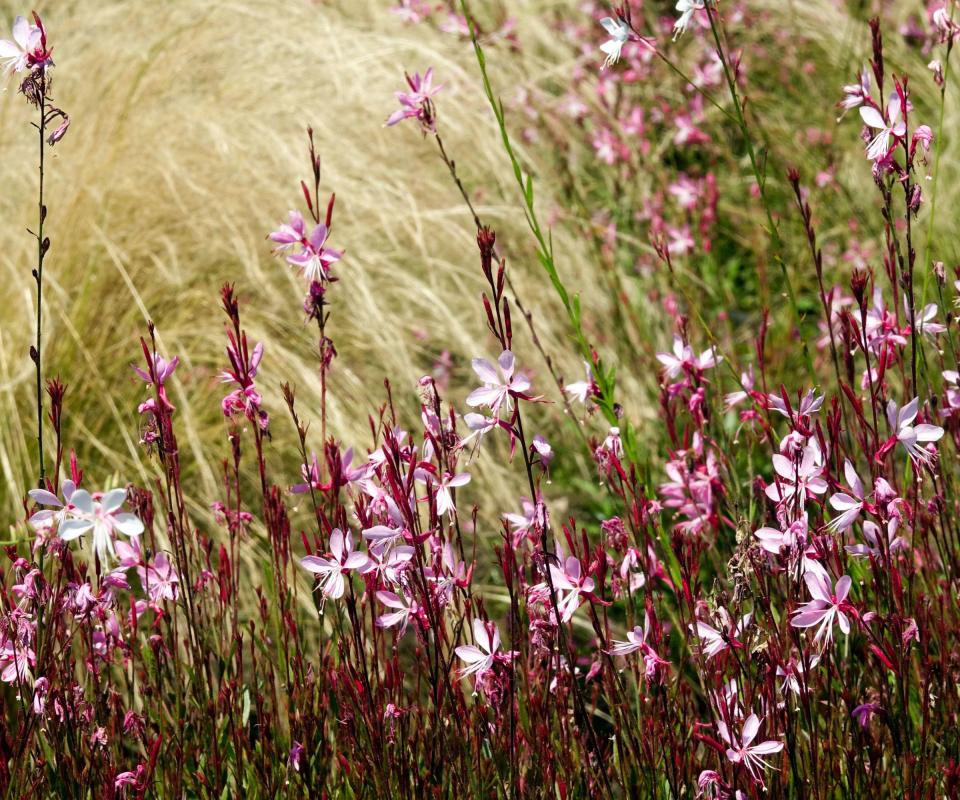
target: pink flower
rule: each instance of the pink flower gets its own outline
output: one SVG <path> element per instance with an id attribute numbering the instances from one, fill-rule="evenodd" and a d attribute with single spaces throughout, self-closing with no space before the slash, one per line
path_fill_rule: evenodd
<path id="1" fill-rule="evenodd" d="M 808 521 L 805 513 L 783 530 L 772 527 L 761 527 L 754 534 L 759 541 L 760 548 L 774 555 L 780 555 L 785 551 L 788 555 L 806 544 L 808 531 Z"/>
<path id="2" fill-rule="evenodd" d="M 554 589 L 565 594 L 561 594 L 557 601 L 557 610 L 561 616 L 561 622 L 568 622 L 582 602 L 582 595 L 590 596 L 595 587 L 595 582 L 590 576 L 583 575 L 580 561 L 575 556 L 569 556 L 564 560 L 562 569 L 555 564 L 549 565 Z"/>
<path id="3" fill-rule="evenodd" d="M 869 96 L 871 81 L 869 69 L 865 66 L 861 71 L 859 77 L 859 82 L 856 84 L 845 85 L 843 88 L 844 96 L 839 104 L 843 109 L 840 119 L 851 109 L 862 106 L 866 97 Z"/>
<path id="4" fill-rule="evenodd" d="M 179 577 L 164 553 L 160 552 L 155 555 L 151 565 L 139 566 L 137 570 L 142 585 L 149 595 L 152 602 L 157 602 L 164 599 L 176 602 L 178 591 Z"/>
<path id="5" fill-rule="evenodd" d="M 846 549 L 849 554 L 856 556 L 872 556 L 876 558 L 881 558 L 885 552 L 890 555 L 907 547 L 906 543 L 897 533 L 899 526 L 899 518 L 891 517 L 888 521 L 886 527 L 886 541 L 882 545 L 880 527 L 872 521 L 865 521 L 863 525 L 863 534 L 867 544 L 846 545 Z"/>
<path id="6" fill-rule="evenodd" d="M 311 283 L 330 280 L 329 268 L 341 259 L 342 252 L 325 247 L 329 234 L 329 227 L 323 223 L 318 223 L 308 235 L 306 229 L 306 224 L 302 215 L 296 211 L 289 211 L 289 224 L 281 225 L 279 229 L 270 234 L 269 238 L 278 244 L 277 253 L 298 249 L 285 257 L 288 263 L 299 268 L 302 275 Z"/>
<path id="7" fill-rule="evenodd" d="M 492 668 L 500 645 L 500 636 L 496 626 L 491 622 L 486 622 L 476 617 L 472 623 L 475 645 L 463 645 L 456 648 L 456 655 L 468 665 L 461 672 L 462 677 L 474 674 L 480 675 Z"/>
<path id="8" fill-rule="evenodd" d="M 40 18 L 34 13 L 35 26 L 19 15 L 15 18 L 12 28 L 13 40 L 0 40 L 0 66 L 7 74 L 18 73 L 28 69 L 32 70 L 38 68 L 45 69 L 54 65 L 46 44 L 46 35 Z"/>
<path id="9" fill-rule="evenodd" d="M 779 504 L 785 504 L 789 508 L 801 508 L 808 496 L 825 494 L 827 482 L 819 476 L 823 473 L 822 458 L 818 448 L 813 445 L 807 445 L 802 451 L 799 461 L 790 459 L 781 454 L 775 454 L 772 459 L 777 478 L 774 482 L 767 486 L 765 492 L 768 498 Z"/>
<path id="10" fill-rule="evenodd" d="M 814 654 L 807 661 L 806 669 L 802 660 L 792 658 L 787 662 L 783 664 L 778 664 L 776 671 L 776 676 L 782 680 L 780 688 L 781 693 L 785 693 L 788 690 L 798 695 L 801 693 L 800 679 L 805 677 L 807 672 L 819 663 L 819 655 Z"/>
<path id="11" fill-rule="evenodd" d="M 802 422 L 807 420 L 821 409 L 824 401 L 824 396 L 817 397 L 815 392 L 812 388 L 800 401 L 799 407 L 795 410 L 789 406 L 782 395 L 774 394 L 768 395 L 767 400 L 768 408 L 777 412 L 791 421 Z"/>
<path id="12" fill-rule="evenodd" d="M 396 610 L 387 613 L 377 618 L 377 626 L 384 628 L 399 626 L 401 635 L 405 632 L 411 616 L 416 616 L 419 609 L 417 603 L 412 600 L 408 602 L 400 596 L 390 591 L 377 591 L 376 596 L 380 603 Z"/>
<path id="13" fill-rule="evenodd" d="M 919 313 L 914 322 L 910 313 L 909 300 L 905 293 L 903 297 L 903 303 L 907 325 L 913 327 L 918 334 L 925 335 L 932 338 L 939 334 L 943 333 L 947 330 L 946 326 L 935 321 L 938 312 L 938 308 L 937 304 L 933 303 L 928 304 L 918 311 Z"/>
<path id="14" fill-rule="evenodd" d="M 361 574 L 375 573 L 383 581 L 389 584 L 395 584 L 399 582 L 401 574 L 409 565 L 413 558 L 415 552 L 413 547 L 408 545 L 396 545 L 373 543 L 369 545 L 367 564 L 358 570 Z"/>
<path id="15" fill-rule="evenodd" d="M 410 89 L 411 93 L 401 92 L 395 92 L 396 98 L 402 107 L 389 116 L 385 124 L 390 127 L 406 119 L 417 119 L 424 131 L 434 131 L 437 127 L 431 98 L 440 91 L 443 85 L 432 86 L 432 68 L 428 68 L 421 79 L 419 72 L 411 76 L 405 73 L 405 78 Z"/>
<path id="16" fill-rule="evenodd" d="M 884 709 L 877 703 L 866 703 L 857 706 L 850 715 L 864 728 L 867 728 L 872 716 L 883 713 Z"/>
<path id="17" fill-rule="evenodd" d="M 725 608 L 721 607 L 717 609 L 722 629 L 720 630 L 701 620 L 697 620 L 695 628 L 700 641 L 701 650 L 708 660 L 732 646 L 741 646 L 739 639 L 750 624 L 752 617 L 752 612 L 743 615 L 733 628 L 732 620 Z"/>
<path id="18" fill-rule="evenodd" d="M 505 349 L 498 358 L 499 373 L 487 359 L 474 358 L 471 366 L 484 385 L 474 390 L 466 399 L 466 403 L 472 407 L 484 406 L 489 407 L 495 416 L 499 416 L 500 407 L 504 404 L 509 412 L 514 398 L 531 399 L 525 394 L 530 387 L 530 382 L 524 375 L 514 373 L 516 368 L 514 353 Z"/>
<path id="19" fill-rule="evenodd" d="M 783 748 L 783 743 L 776 740 L 767 740 L 755 745 L 752 744 L 761 726 L 761 720 L 752 712 L 744 721 L 739 738 L 732 732 L 722 720 L 717 722 L 718 733 L 729 746 L 726 752 L 727 758 L 734 764 L 743 764 L 747 768 L 754 780 L 762 782 L 761 778 L 757 775 L 759 769 L 772 767 L 762 757 L 780 752 Z"/>
<path id="20" fill-rule="evenodd" d="M 755 382 L 752 363 L 746 371 L 741 373 L 740 378 L 741 389 L 727 394 L 724 396 L 725 408 L 728 410 L 750 398 L 750 394 L 754 389 Z"/>
<path id="21" fill-rule="evenodd" d="M 256 389 L 254 383 L 264 351 L 262 342 L 255 345 L 253 352 L 249 354 L 245 332 L 238 343 L 235 339 L 233 332 L 228 332 L 230 341 L 225 351 L 232 367 L 219 374 L 220 382 L 228 384 L 235 383 L 240 387 L 227 394 L 220 403 L 224 417 L 231 418 L 238 415 L 244 415 L 250 420 L 256 422 L 265 431 L 269 423 L 269 415 L 261 408 L 262 397 Z"/>
<path id="22" fill-rule="evenodd" d="M 344 575 L 351 570 L 361 570 L 367 563 L 367 556 L 362 552 L 352 550 L 352 537 L 349 531 L 345 533 L 338 528 L 333 530 L 330 537 L 331 558 L 310 555 L 301 559 L 301 565 L 307 570 L 320 576 L 318 586 L 327 598 L 338 599 L 343 596 L 345 589 Z"/>
<path id="23" fill-rule="evenodd" d="M 436 496 L 437 500 L 437 513 L 441 515 L 446 514 L 451 516 L 456 513 L 455 505 L 451 489 L 466 485 L 470 482 L 471 476 L 467 473 L 463 473 L 452 475 L 445 473 L 444 477 L 441 481 L 437 490 Z"/>
<path id="24" fill-rule="evenodd" d="M 665 366 L 665 373 L 668 378 L 675 378 L 685 371 L 692 372 L 700 372 L 714 367 L 722 361 L 722 356 L 718 355 L 715 348 L 711 347 L 704 351 L 697 357 L 690 346 L 685 344 L 679 336 L 675 335 L 673 339 L 673 348 L 672 353 L 657 353 L 657 359 Z"/>
<path id="25" fill-rule="evenodd" d="M 791 620 L 791 626 L 804 628 L 819 625 L 814 642 L 824 641 L 828 645 L 832 640 L 832 628 L 835 621 L 845 635 L 849 634 L 850 624 L 847 615 L 854 608 L 846 601 L 852 581 L 850 577 L 845 575 L 837 581 L 835 587 L 831 587 L 829 578 L 815 572 L 808 571 L 803 576 L 812 599 L 798 609 Z"/>

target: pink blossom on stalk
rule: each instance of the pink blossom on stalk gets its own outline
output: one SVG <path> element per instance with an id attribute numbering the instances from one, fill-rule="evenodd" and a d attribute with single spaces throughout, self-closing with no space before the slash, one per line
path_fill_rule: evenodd
<path id="1" fill-rule="evenodd" d="M 279 229 L 270 234 L 269 238 L 278 244 L 277 252 L 285 252 L 298 247 L 295 252 L 289 253 L 285 259 L 288 263 L 299 268 L 303 276 L 311 283 L 330 280 L 329 268 L 341 259 L 342 252 L 325 247 L 330 232 L 328 226 L 323 223 L 316 224 L 308 235 L 304 217 L 297 211 L 290 211 L 288 224 L 281 225 Z"/>
<path id="2" fill-rule="evenodd" d="M 28 680 L 31 674 L 30 669 L 35 663 L 36 659 L 35 652 L 27 643 L 4 637 L 0 639 L 0 681 L 7 683 L 23 683 Z"/>
<path id="3" fill-rule="evenodd" d="M 358 570 L 363 575 L 375 573 L 379 579 L 389 584 L 397 584 L 403 571 L 408 567 L 413 558 L 415 552 L 413 547 L 408 545 L 392 545 L 374 542 L 370 544 L 368 550 L 368 560 L 366 565 Z"/>
<path id="4" fill-rule="evenodd" d="M 77 509 L 70 501 L 76 489 L 74 481 L 67 479 L 61 485 L 62 501 L 55 494 L 43 489 L 31 489 L 28 493 L 33 501 L 42 506 L 50 506 L 34 513 L 28 520 L 31 527 L 38 532 L 47 531 L 58 526 L 72 513 Z"/>
<path id="5" fill-rule="evenodd" d="M 514 354 L 508 350 L 504 350 L 498 358 L 499 375 L 496 368 L 486 359 L 474 358 L 472 364 L 474 371 L 484 384 L 476 389 L 467 397 L 466 403 L 472 407 L 484 406 L 489 407 L 495 416 L 499 416 L 500 407 L 505 405 L 508 412 L 512 407 L 513 398 L 531 399 L 526 393 L 530 387 L 530 382 L 523 374 L 515 374 L 516 366 Z"/>
<path id="6" fill-rule="evenodd" d="M 524 496 L 521 500 L 522 513 L 510 512 L 505 513 L 501 516 L 509 525 L 512 530 L 512 540 L 514 548 L 518 547 L 523 540 L 528 537 L 535 539 L 538 529 L 542 528 L 545 521 L 542 516 L 547 511 L 542 503 L 536 504 Z"/>
<path id="7" fill-rule="evenodd" d="M 900 409 L 894 400 L 889 400 L 887 407 L 887 420 L 893 432 L 893 439 L 883 447 L 888 448 L 891 444 L 899 441 L 915 464 L 930 464 L 935 457 L 935 452 L 928 449 L 927 445 L 939 441 L 944 434 L 944 428 L 929 424 L 913 424 L 918 414 L 920 400 L 916 397 Z"/>
<path id="8" fill-rule="evenodd" d="M 451 490 L 468 484 L 472 478 L 469 473 L 452 474 L 445 471 L 442 478 L 438 480 L 431 472 L 423 469 L 417 471 L 417 478 L 427 483 L 436 483 L 436 500 L 437 514 L 452 516 L 456 514 L 455 504 Z"/>
<path id="9" fill-rule="evenodd" d="M 813 654 L 807 661 L 807 667 L 805 667 L 802 659 L 791 658 L 788 662 L 777 665 L 776 672 L 777 677 L 781 679 L 780 692 L 784 693 L 788 690 L 797 695 L 801 693 L 800 679 L 805 677 L 807 672 L 819 663 L 819 655 Z"/>
<path id="10" fill-rule="evenodd" d="M 791 620 L 791 626 L 804 628 L 820 625 L 813 641 L 828 644 L 832 641 L 832 628 L 835 621 L 841 630 L 846 635 L 850 633 L 850 623 L 846 614 L 854 610 L 852 605 L 846 600 L 853 580 L 844 574 L 832 588 L 829 578 L 817 573 L 808 571 L 803 576 L 812 599 L 798 609 Z"/>
<path id="11" fill-rule="evenodd" d="M 741 617 L 734 627 L 728 612 L 725 608 L 721 607 L 716 610 L 722 627 L 718 629 L 700 619 L 696 621 L 695 629 L 700 642 L 701 648 L 708 661 L 731 646 L 742 647 L 739 639 L 750 624 L 753 612 L 749 612 Z"/>
<path id="12" fill-rule="evenodd" d="M 673 348 L 671 353 L 657 353 L 657 358 L 665 368 L 665 373 L 668 378 L 675 378 L 685 371 L 698 373 L 716 366 L 723 360 L 714 347 L 709 348 L 701 353 L 699 357 L 695 355 L 690 345 L 684 343 L 678 335 L 674 335 L 673 342 Z"/>
<path id="13" fill-rule="evenodd" d="M 226 350 L 231 367 L 218 375 L 221 381 L 227 384 L 235 383 L 239 386 L 222 399 L 221 406 L 224 416 L 230 418 L 241 414 L 254 421 L 264 430 L 269 426 L 269 415 L 261 408 L 262 397 L 256 389 L 254 383 L 263 354 L 263 342 L 256 344 L 252 353 L 248 355 L 245 334 L 239 345 L 234 339 L 233 333 L 229 331 L 230 341 Z"/>
<path id="14" fill-rule="evenodd" d="M 437 128 L 431 98 L 440 91 L 443 85 L 432 86 L 433 73 L 432 68 L 428 68 L 422 77 L 417 73 L 404 75 L 411 92 L 396 92 L 395 97 L 402 106 L 387 119 L 386 126 L 392 126 L 406 119 L 417 119 L 425 131 L 433 131 Z"/>
<path id="15" fill-rule="evenodd" d="M 351 570 L 361 570 L 367 563 L 367 556 L 362 552 L 353 550 L 351 532 L 345 533 L 338 528 L 333 530 L 330 537 L 331 558 L 309 555 L 301 559 L 301 565 L 307 570 L 319 576 L 318 586 L 326 598 L 338 599 L 343 596 L 345 589 L 344 575 Z"/>
<path id="16" fill-rule="evenodd" d="M 589 363 L 584 362 L 585 373 L 586 377 L 584 381 L 575 382 L 568 384 L 564 387 L 564 391 L 569 395 L 571 399 L 586 404 L 588 398 L 598 395 L 598 389 Z"/>
<path id="17" fill-rule="evenodd" d="M 740 383 L 741 389 L 727 394 L 724 397 L 725 407 L 728 411 L 751 397 L 750 393 L 754 390 L 755 382 L 752 363 L 746 371 L 741 373 L 740 378 Z"/>
<path id="18" fill-rule="evenodd" d="M 476 617 L 472 623 L 475 645 L 466 645 L 458 646 L 455 651 L 458 657 L 469 665 L 461 671 L 461 676 L 465 677 L 474 674 L 480 675 L 493 667 L 500 644 L 500 636 L 497 627 L 491 622 L 486 622 Z"/>
<path id="19" fill-rule="evenodd" d="M 377 618 L 376 622 L 379 627 L 386 628 L 398 626 L 400 635 L 404 633 L 408 625 L 411 616 L 416 616 L 419 610 L 418 604 L 413 600 L 407 601 L 396 593 L 388 591 L 377 591 L 376 596 L 378 601 L 389 608 L 396 609 Z"/>
<path id="20" fill-rule="evenodd" d="M 50 52 L 46 45 L 46 34 L 42 23 L 38 15 L 34 12 L 34 25 L 22 16 L 16 16 L 12 26 L 12 40 L 0 40 L 0 67 L 8 74 L 23 72 L 25 70 L 44 69 L 54 66 Z"/>
<path id="21" fill-rule="evenodd" d="M 160 552 L 153 557 L 153 563 L 146 566 L 139 566 L 137 570 L 141 584 L 148 593 L 152 602 L 163 600 L 176 601 L 179 587 L 179 577 L 164 553 Z"/>
<path id="22" fill-rule="evenodd" d="M 626 635 L 626 640 L 614 640 L 613 645 L 608 652 L 612 655 L 619 655 L 624 656 L 646 648 L 646 643 L 647 629 L 636 625 L 632 630 L 628 631 Z"/>
<path id="23" fill-rule="evenodd" d="M 776 394 L 768 394 L 767 403 L 768 408 L 797 423 L 801 423 L 806 421 L 821 409 L 825 398 L 823 395 L 817 397 L 814 389 L 811 389 L 800 401 L 798 408 L 794 409 L 789 406 L 782 395 Z"/>
<path id="24" fill-rule="evenodd" d="M 151 353 L 148 358 L 147 369 L 132 365 L 135 374 L 146 383 L 155 386 L 160 401 L 167 410 L 175 410 L 168 397 L 165 384 L 171 378 L 179 363 L 179 357 L 176 356 L 169 360 L 156 353 Z M 140 413 L 147 411 L 157 412 L 155 400 L 151 398 L 144 403 L 139 408 Z"/>
<path id="25" fill-rule="evenodd" d="M 669 665 L 668 661 L 662 659 L 648 643 L 650 621 L 649 614 L 644 614 L 644 627 L 636 626 L 626 634 L 626 640 L 614 640 L 613 645 L 607 652 L 611 655 L 627 656 L 638 651 L 642 652 L 644 660 L 644 670 L 645 676 L 648 680 L 655 677 L 658 670 Z"/>
<path id="26" fill-rule="evenodd" d="M 886 110 L 886 119 L 877 107 L 870 105 L 860 106 L 860 114 L 863 121 L 867 126 L 877 131 L 867 147 L 866 156 L 873 161 L 881 161 L 887 156 L 898 139 L 902 138 L 906 132 L 906 124 L 900 120 L 901 108 L 901 100 L 898 92 L 892 92 Z"/>
<path id="27" fill-rule="evenodd" d="M 762 783 L 758 770 L 772 766 L 761 757 L 780 752 L 783 748 L 783 743 L 777 740 L 767 740 L 755 745 L 752 744 L 761 726 L 761 720 L 752 712 L 744 721 L 739 738 L 730 730 L 722 720 L 717 722 L 718 733 L 728 746 L 726 753 L 728 759 L 734 764 L 743 764 L 748 770 L 753 779 Z"/>
<path id="28" fill-rule="evenodd" d="M 960 373 L 953 370 L 944 370 L 942 374 L 946 383 L 945 392 L 946 401 L 940 409 L 940 415 L 945 418 L 953 416 L 960 411 Z"/>
<path id="29" fill-rule="evenodd" d="M 803 448 L 799 461 L 790 459 L 781 454 L 775 454 L 772 459 L 777 477 L 775 481 L 767 486 L 765 492 L 768 498 L 779 504 L 784 504 L 789 508 L 801 508 L 808 496 L 821 495 L 827 491 L 827 483 L 821 476 L 823 471 L 822 456 L 818 448 L 811 444 Z"/>
<path id="30" fill-rule="evenodd" d="M 869 96 L 871 81 L 869 68 L 865 67 L 860 72 L 858 83 L 843 86 L 844 97 L 839 104 L 842 108 L 843 112 L 837 121 L 839 122 L 848 111 L 863 105 L 865 98 Z"/>
<path id="31" fill-rule="evenodd" d="M 806 514 L 802 514 L 799 518 L 787 526 L 782 530 L 769 526 L 762 527 L 756 530 L 754 534 L 759 541 L 760 548 L 774 555 L 779 555 L 784 552 L 789 554 L 806 545 L 808 533 L 808 519 Z"/>
<path id="32" fill-rule="evenodd" d="M 899 519 L 891 516 L 886 525 L 886 541 L 881 545 L 882 537 L 880 528 L 877 524 L 868 520 L 863 523 L 863 533 L 866 544 L 847 545 L 845 548 L 848 553 L 854 556 L 881 558 L 884 552 L 891 555 L 900 550 L 906 549 L 907 544 L 897 533 L 899 526 Z"/>
<path id="33" fill-rule="evenodd" d="M 593 578 L 583 574 L 580 561 L 574 556 L 568 556 L 563 562 L 562 568 L 554 564 L 550 564 L 550 571 L 554 588 L 560 595 L 557 600 L 557 610 L 561 617 L 561 622 L 568 622 L 581 604 L 583 596 L 590 596 L 594 590 L 595 584 Z"/>
<path id="34" fill-rule="evenodd" d="M 933 303 L 928 304 L 922 308 L 916 316 L 916 320 L 914 321 L 910 312 L 909 301 L 908 297 L 904 294 L 903 303 L 907 325 L 915 329 L 916 333 L 927 336 L 932 338 L 937 335 L 943 333 L 947 330 L 946 326 L 935 321 L 938 312 L 938 308 L 937 304 Z"/>
<path id="35" fill-rule="evenodd" d="M 863 484 L 850 461 L 845 459 L 844 474 L 851 493 L 839 492 L 831 496 L 829 503 L 839 514 L 828 523 L 828 528 L 837 532 L 846 531 L 856 522 L 863 508 L 865 500 L 865 492 Z"/>

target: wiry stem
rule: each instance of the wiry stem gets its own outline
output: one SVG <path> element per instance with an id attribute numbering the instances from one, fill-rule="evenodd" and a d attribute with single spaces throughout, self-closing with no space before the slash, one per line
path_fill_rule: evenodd
<path id="1" fill-rule="evenodd" d="M 44 489 L 45 477 L 45 467 L 43 445 L 43 382 L 41 349 L 42 341 L 42 284 L 44 257 L 49 244 L 44 238 L 43 229 L 46 213 L 44 202 L 44 173 L 46 113 L 46 96 L 45 77 L 41 75 L 37 82 L 37 103 L 39 111 L 39 122 L 36 126 L 39 134 L 39 179 L 38 202 L 38 229 L 36 235 L 38 247 L 37 269 L 33 271 L 37 287 L 36 320 L 36 332 L 35 345 L 31 353 L 36 369 L 37 442 L 39 473 L 38 486 Z"/>

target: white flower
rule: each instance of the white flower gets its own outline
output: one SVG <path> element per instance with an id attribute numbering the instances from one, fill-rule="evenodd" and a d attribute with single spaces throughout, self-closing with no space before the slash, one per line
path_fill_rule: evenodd
<path id="1" fill-rule="evenodd" d="M 126 497 L 126 489 L 117 489 L 106 492 L 97 502 L 86 490 L 76 489 L 70 497 L 64 520 L 59 524 L 58 534 L 61 539 L 70 541 L 92 531 L 93 535 L 93 548 L 101 561 L 106 561 L 108 555 L 112 558 L 116 557 L 114 538 L 116 531 L 128 537 L 138 536 L 144 532 L 144 525 L 134 514 L 119 512 Z"/>
<path id="2" fill-rule="evenodd" d="M 703 0 L 678 0 L 675 8 L 680 14 L 674 25 L 674 34 L 673 38 L 675 42 L 687 29 L 692 19 L 695 12 L 704 8 L 704 4 Z"/>
<path id="3" fill-rule="evenodd" d="M 595 384 L 590 364 L 584 361 L 586 380 L 567 384 L 563 389 L 572 399 L 584 404 L 587 402 L 588 397 L 592 394 Z"/>
<path id="4" fill-rule="evenodd" d="M 500 645 L 500 635 L 494 623 L 486 623 L 479 619 L 474 619 L 472 626 L 476 645 L 465 645 L 457 647 L 455 652 L 460 659 L 467 662 L 467 666 L 461 671 L 461 676 L 465 677 L 472 674 L 481 674 L 492 668 L 495 660 L 496 653 Z"/>
<path id="5" fill-rule="evenodd" d="M 867 158 L 874 161 L 881 160 L 891 151 L 891 137 L 904 137 L 906 130 L 905 123 L 899 120 L 901 109 L 899 94 L 895 92 L 891 94 L 886 111 L 887 117 L 886 121 L 880 111 L 871 106 L 860 106 L 860 112 L 861 118 L 866 125 L 878 132 L 868 145 L 866 153 Z"/>
<path id="6" fill-rule="evenodd" d="M 690 345 L 685 344 L 679 336 L 674 335 L 672 353 L 657 353 L 656 358 L 665 366 L 665 375 L 669 378 L 676 378 L 683 370 L 701 371 L 713 368 L 723 360 L 714 347 L 709 348 L 696 357 Z"/>
<path id="7" fill-rule="evenodd" d="M 730 746 L 726 751 L 727 758 L 734 764 L 743 763 L 755 780 L 760 780 L 757 772 L 758 768 L 768 768 L 772 766 L 761 757 L 779 752 L 783 749 L 783 743 L 775 740 L 768 740 L 752 746 L 752 742 L 760 728 L 760 720 L 755 714 L 751 713 L 744 722 L 739 739 L 728 728 L 722 720 L 717 722 L 717 728 L 721 738 Z"/>
<path id="8" fill-rule="evenodd" d="M 865 497 L 863 484 L 850 461 L 846 459 L 844 468 L 845 478 L 852 493 L 839 492 L 833 495 L 829 501 L 831 506 L 840 513 L 827 524 L 832 531 L 844 531 L 850 528 L 859 516 L 863 506 Z"/>
<path id="9" fill-rule="evenodd" d="M 623 46 L 630 40 L 630 28 L 622 19 L 603 18 L 600 22 L 611 38 L 599 47 L 606 56 L 604 65 L 608 67 L 618 62 L 620 58 Z"/>
<path id="10" fill-rule="evenodd" d="M 368 558 L 363 552 L 353 550 L 351 532 L 345 532 L 335 528 L 330 535 L 330 547 L 332 558 L 317 556 L 306 556 L 300 561 L 303 568 L 316 575 L 320 576 L 318 586 L 326 598 L 338 599 L 343 596 L 345 589 L 344 574 L 352 569 L 361 570 L 367 566 Z"/>
<path id="11" fill-rule="evenodd" d="M 707 661 L 730 647 L 731 640 L 735 640 L 741 637 L 750 624 L 752 617 L 752 612 L 748 612 L 740 618 L 732 632 L 730 630 L 732 621 L 726 609 L 720 606 L 717 611 L 723 629 L 722 631 L 701 620 L 696 621 L 696 632 L 700 642 L 701 650 Z"/>
<path id="12" fill-rule="evenodd" d="M 473 358 L 472 367 L 484 385 L 476 389 L 467 397 L 466 402 L 470 407 L 485 406 L 490 407 L 494 415 L 498 417 L 501 405 L 505 404 L 508 411 L 512 406 L 512 397 L 517 396 L 525 397 L 524 393 L 530 388 L 530 381 L 523 375 L 515 375 L 516 364 L 514 354 L 508 350 L 504 350 L 498 358 L 499 373 L 487 359 Z"/>
<path id="13" fill-rule="evenodd" d="M 912 425 L 918 413 L 919 402 L 917 396 L 905 406 L 899 409 L 894 401 L 890 400 L 887 407 L 887 418 L 895 437 L 903 446 L 912 460 L 916 463 L 930 464 L 935 454 L 926 448 L 926 444 L 938 441 L 944 434 L 944 429 L 938 426 L 927 424 Z"/>

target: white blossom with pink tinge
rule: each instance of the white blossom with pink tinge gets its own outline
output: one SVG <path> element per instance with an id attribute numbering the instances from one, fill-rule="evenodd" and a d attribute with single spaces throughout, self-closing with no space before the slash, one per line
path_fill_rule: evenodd
<path id="1" fill-rule="evenodd" d="M 832 629 L 835 621 L 845 635 L 849 634 L 850 624 L 847 614 L 853 608 L 846 600 L 853 580 L 848 576 L 842 576 L 832 588 L 829 578 L 817 573 L 807 571 L 803 577 L 812 599 L 798 609 L 791 620 L 791 626 L 805 628 L 819 625 L 814 641 L 829 644 L 832 640 Z"/>
<path id="2" fill-rule="evenodd" d="M 338 599 L 343 596 L 345 589 L 345 574 L 351 570 L 360 570 L 367 565 L 367 555 L 360 551 L 354 551 L 352 545 L 352 537 L 349 531 L 345 533 L 339 529 L 334 529 L 330 537 L 331 558 L 309 555 L 300 560 L 303 568 L 319 576 L 318 586 L 326 598 Z"/>
<path id="3" fill-rule="evenodd" d="M 767 756 L 780 752 L 783 748 L 783 743 L 776 740 L 767 740 L 755 745 L 752 743 L 760 729 L 761 721 L 755 714 L 751 713 L 744 721 L 739 738 L 722 720 L 717 722 L 718 733 L 728 746 L 726 753 L 728 759 L 735 764 L 743 764 L 755 780 L 762 783 L 758 770 L 771 767 L 770 763 L 764 760 L 763 756 Z"/>

